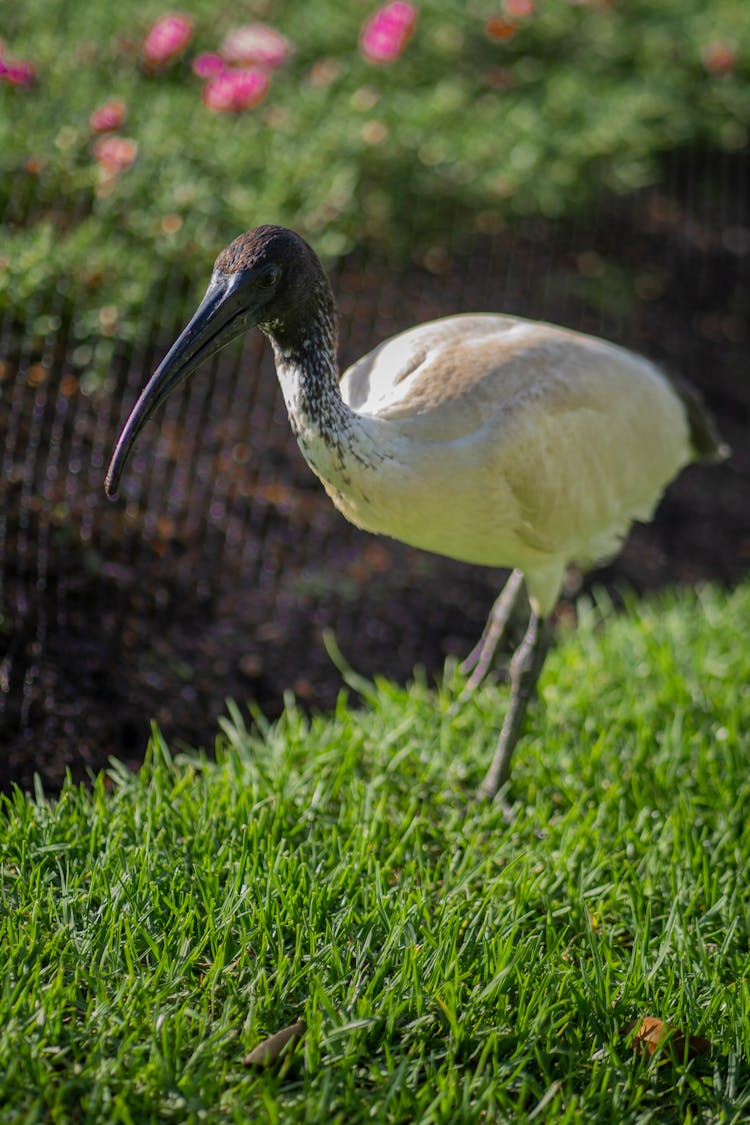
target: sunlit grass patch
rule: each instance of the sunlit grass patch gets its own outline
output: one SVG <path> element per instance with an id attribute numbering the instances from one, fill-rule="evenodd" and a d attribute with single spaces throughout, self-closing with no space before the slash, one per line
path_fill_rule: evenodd
<path id="1" fill-rule="evenodd" d="M 442 686 L 373 684 L 357 708 L 342 699 L 334 716 L 309 719 L 290 703 L 281 721 L 270 726 L 231 707 L 213 759 L 191 753 L 174 758 L 157 733 L 137 775 L 116 766 L 89 789 L 68 786 L 57 800 L 17 793 L 2 804 L 0 910 L 0 1101 L 3 1121 L 486 1121 L 741 1122 L 750 1114 L 750 952 L 748 720 L 750 716 L 750 587 L 728 594 L 711 591 L 658 600 L 617 615 L 603 606 L 583 609 L 578 630 L 559 637 L 543 676 L 544 705 L 533 709 L 513 774 L 514 818 L 472 801 L 508 699 L 505 686 L 485 687 L 455 718 L 447 712 L 458 687 L 451 675 Z M 685 1060 L 666 1047 L 651 1058 L 636 1051 L 626 1029 L 647 1014 L 710 1042 L 707 1055 Z M 296 1049 L 266 1071 L 242 1062 L 255 1043 L 302 1017 L 308 1030 Z"/>

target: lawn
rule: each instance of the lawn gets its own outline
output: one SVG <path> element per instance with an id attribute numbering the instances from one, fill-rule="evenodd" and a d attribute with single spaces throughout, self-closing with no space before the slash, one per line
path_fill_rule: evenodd
<path id="1" fill-rule="evenodd" d="M 437 688 L 417 679 L 409 688 L 354 682 L 364 697 L 356 707 L 342 695 L 336 714 L 309 720 L 289 701 L 285 716 L 272 726 L 231 704 L 213 757 L 168 749 L 155 732 L 145 767 L 134 775 L 117 765 L 86 787 L 67 786 L 56 800 L 15 792 L 0 808 L 0 938 L 4 968 L 0 988 L 0 1116 L 3 1122 L 321 1121 L 332 1122 L 742 1122 L 750 1118 L 750 865 L 748 737 L 750 726 L 750 584 L 733 591 L 682 592 L 614 612 L 604 599 L 580 605 L 578 629 L 561 629 L 542 679 L 543 705 L 534 708 L 515 763 L 512 824 L 498 807 L 472 803 L 507 701 L 507 687 L 487 685 L 454 717 L 448 710 L 461 685 L 451 668 Z M 260 1040 L 302 1017 L 308 1029 L 296 1048 L 264 1071 L 245 1064 L 246 1055 Z M 698 1039 L 669 1040 L 652 1055 L 639 1051 L 628 1026 L 648 1015 L 707 1041 L 695 1058 Z"/>

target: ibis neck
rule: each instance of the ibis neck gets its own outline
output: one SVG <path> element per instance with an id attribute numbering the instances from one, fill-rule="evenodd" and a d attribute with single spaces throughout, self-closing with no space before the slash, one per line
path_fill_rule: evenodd
<path id="1" fill-rule="evenodd" d="M 277 373 L 284 397 L 292 428 L 298 437 L 307 432 L 326 434 L 349 430 L 352 420 L 352 413 L 341 397 L 336 352 L 336 332 L 333 317 L 322 316 L 307 325 L 293 338 L 284 338 L 270 330 L 269 334 L 274 352 Z"/>
<path id="2" fill-rule="evenodd" d="M 343 505 L 342 497 L 353 489 L 353 476 L 376 466 L 383 459 L 365 419 L 346 404 L 341 395 L 335 352 L 335 332 L 330 321 L 322 321 L 310 326 L 294 347 L 287 346 L 269 333 L 274 351 L 277 373 L 284 397 L 291 427 L 303 455 L 309 466 L 324 483 L 337 506 Z"/>

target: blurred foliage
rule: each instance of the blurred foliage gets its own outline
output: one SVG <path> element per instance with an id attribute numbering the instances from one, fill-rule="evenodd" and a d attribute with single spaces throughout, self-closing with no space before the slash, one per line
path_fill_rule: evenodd
<path id="1" fill-rule="evenodd" d="M 232 237 L 259 222 L 280 222 L 298 229 L 329 259 L 358 246 L 376 243 L 391 254 L 419 257 L 474 229 L 489 230 L 518 215 L 566 216 L 584 208 L 602 193 L 629 192 L 656 180 L 663 154 L 691 145 L 734 151 L 746 145 L 750 118 L 750 4 L 745 0 L 539 0 L 535 3 L 446 0 L 420 5 L 418 26 L 401 57 L 385 67 L 368 64 L 358 49 L 359 30 L 376 5 L 360 0 L 251 0 L 218 6 L 214 0 L 186 0 L 180 7 L 194 19 L 194 38 L 184 55 L 158 74 L 143 67 L 141 49 L 148 27 L 165 9 L 149 0 L 126 5 L 92 5 L 86 0 L 29 0 L 6 8 L 0 26 L 5 52 L 33 61 L 38 79 L 32 88 L 0 84 L 0 308 L 40 339 L 68 324 L 78 341 L 101 335 L 132 339 L 150 288 L 170 276 L 174 290 L 206 280 L 213 255 Z M 274 73 L 266 100 L 242 114 L 219 114 L 205 107 L 191 62 L 199 52 L 216 50 L 228 29 L 256 20 L 264 20 L 285 34 L 295 49 L 287 64 Z M 119 132 L 137 144 L 136 160 L 119 174 L 105 178 L 94 156 L 90 113 L 109 98 L 123 99 L 128 114 Z"/>

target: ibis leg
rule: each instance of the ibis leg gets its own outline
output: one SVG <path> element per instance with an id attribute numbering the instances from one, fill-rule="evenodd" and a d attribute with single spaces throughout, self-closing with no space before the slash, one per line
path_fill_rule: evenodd
<path id="1" fill-rule="evenodd" d="M 488 670 L 518 597 L 523 581 L 523 573 L 516 568 L 511 573 L 498 597 L 493 605 L 478 643 L 460 665 L 460 669 L 463 674 L 471 674 L 462 696 L 471 692 L 480 684 Z"/>
<path id="2" fill-rule="evenodd" d="M 528 628 L 521 644 L 514 654 L 510 665 L 511 683 L 511 697 L 508 711 L 505 718 L 494 759 L 479 789 L 479 797 L 493 800 L 509 779 L 512 753 L 519 738 L 528 704 L 535 689 L 545 659 L 548 642 L 548 629 L 546 620 L 532 610 Z"/>

